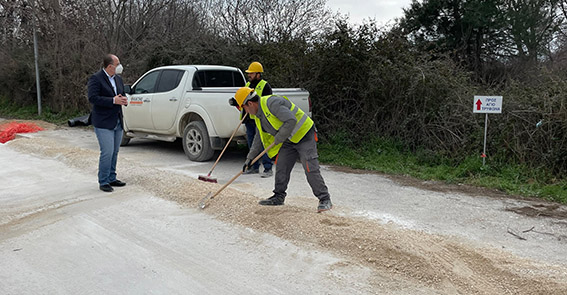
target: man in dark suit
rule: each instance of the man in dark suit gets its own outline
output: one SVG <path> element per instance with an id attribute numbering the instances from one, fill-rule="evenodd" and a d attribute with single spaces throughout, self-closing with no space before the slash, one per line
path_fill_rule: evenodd
<path id="1" fill-rule="evenodd" d="M 88 83 L 88 97 L 89 101 L 92 105 L 91 118 L 100 147 L 100 154 L 98 172 L 99 189 L 105 192 L 113 192 L 113 187 L 120 187 L 127 184 L 116 178 L 116 166 L 118 153 L 123 134 L 122 119 L 122 105 L 127 106 L 127 98 L 124 92 L 124 85 L 121 77 L 117 75 L 122 73 L 122 66 L 117 56 L 108 53 L 103 59 L 103 68 L 98 72 L 91 76 Z"/>

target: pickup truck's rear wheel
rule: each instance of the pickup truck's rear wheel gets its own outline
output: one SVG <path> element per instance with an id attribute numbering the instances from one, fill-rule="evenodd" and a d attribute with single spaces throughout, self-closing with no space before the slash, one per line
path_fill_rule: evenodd
<path id="1" fill-rule="evenodd" d="M 183 146 L 185 153 L 190 160 L 199 162 L 206 161 L 212 158 L 214 151 L 211 146 L 210 141 L 207 130 L 205 124 L 201 121 L 193 121 L 186 126 L 184 130 L 183 142 Z"/>

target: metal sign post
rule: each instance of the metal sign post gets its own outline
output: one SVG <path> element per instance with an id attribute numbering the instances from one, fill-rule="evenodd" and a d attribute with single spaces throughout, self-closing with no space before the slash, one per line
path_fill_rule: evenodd
<path id="1" fill-rule="evenodd" d="M 34 53 L 35 70 L 36 80 L 37 101 L 38 109 L 38 116 L 41 116 L 42 111 L 41 102 L 41 96 L 40 77 L 38 61 L 38 46 L 36 30 L 36 25 L 35 8 L 33 8 L 33 16 L 32 14 L 33 22 L 33 31 Z"/>
<path id="2" fill-rule="evenodd" d="M 485 120 L 484 139 L 483 152 L 481 156 L 483 160 L 483 166 L 485 165 L 486 153 L 487 130 L 488 122 L 488 113 L 502 113 L 502 96 L 474 96 L 473 105 L 473 113 L 485 113 Z"/>

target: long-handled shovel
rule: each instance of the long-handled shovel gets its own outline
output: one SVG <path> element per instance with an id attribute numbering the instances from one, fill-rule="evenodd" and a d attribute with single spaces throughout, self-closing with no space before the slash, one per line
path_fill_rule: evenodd
<path id="1" fill-rule="evenodd" d="M 203 210 L 206 206 L 206 201 L 210 199 L 212 200 L 214 198 L 221 192 L 237 178 L 244 173 L 241 171 L 237 174 L 224 185 L 215 193 L 209 192 L 199 203 L 199 207 Z M 250 166 L 254 164 L 257 161 L 275 145 L 275 142 L 271 144 L 262 152 L 251 161 Z"/>
<path id="2" fill-rule="evenodd" d="M 218 157 L 216 161 L 209 172 L 206 176 L 202 175 L 199 175 L 197 179 L 208 182 L 217 183 L 217 179 L 215 178 L 210 177 L 211 174 L 222 156 L 230 143 L 233 137 L 245 119 L 248 115 L 248 113 L 245 113 L 245 114 L 241 120 L 238 125 L 234 130 L 230 138 L 227 142 L 224 148 Z"/>

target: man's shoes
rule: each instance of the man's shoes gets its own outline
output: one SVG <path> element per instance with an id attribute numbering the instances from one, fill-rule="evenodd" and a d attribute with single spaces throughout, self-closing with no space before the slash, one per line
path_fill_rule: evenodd
<path id="1" fill-rule="evenodd" d="M 332 209 L 332 207 L 333 207 L 330 199 L 325 199 L 327 200 L 320 200 L 319 202 L 318 209 L 318 213 Z"/>
<path id="2" fill-rule="evenodd" d="M 127 184 L 119 180 L 115 180 L 115 181 L 109 183 L 110 186 L 119 187 L 125 186 Z"/>
<path id="3" fill-rule="evenodd" d="M 284 199 L 279 197 L 274 196 L 270 197 L 270 198 L 259 201 L 260 206 L 261 205 L 270 206 L 276 206 L 283 205 L 284 203 Z"/>
<path id="4" fill-rule="evenodd" d="M 99 189 L 105 192 L 112 192 L 114 190 L 110 184 L 103 184 L 105 185 L 101 185 L 100 184 Z"/>
<path id="5" fill-rule="evenodd" d="M 250 174 L 258 174 L 259 172 L 259 168 L 251 168 L 242 173 L 247 175 Z"/>
<path id="6" fill-rule="evenodd" d="M 273 176 L 273 172 L 272 169 L 268 169 L 270 170 L 264 170 L 261 174 L 260 172 L 260 177 L 263 178 L 267 178 Z"/>

